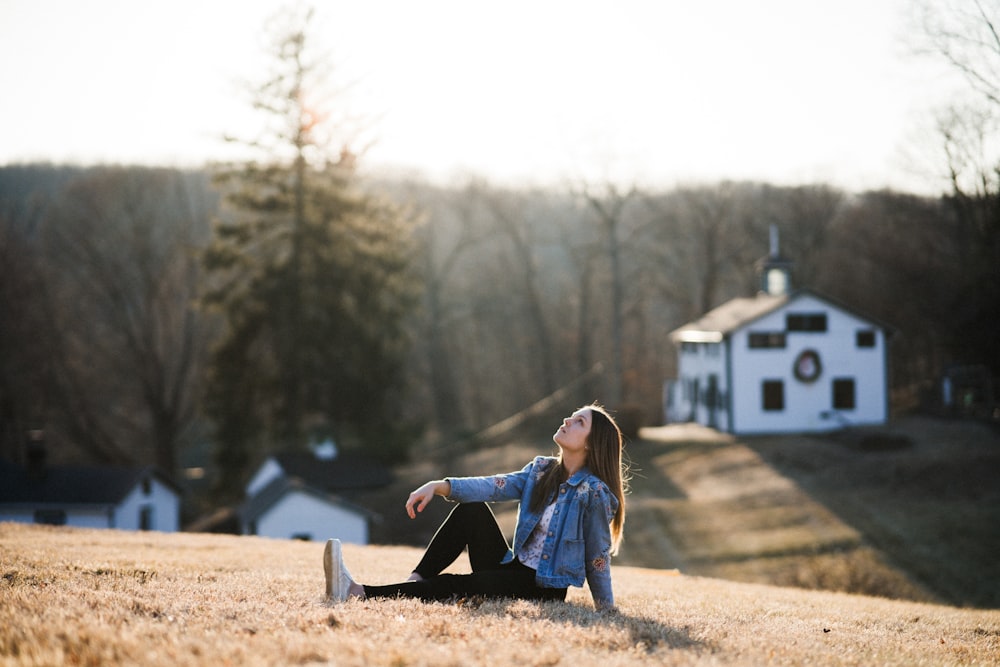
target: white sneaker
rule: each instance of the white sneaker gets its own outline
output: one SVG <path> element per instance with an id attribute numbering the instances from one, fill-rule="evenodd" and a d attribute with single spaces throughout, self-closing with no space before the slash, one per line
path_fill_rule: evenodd
<path id="1" fill-rule="evenodd" d="M 343 562 L 341 543 L 339 539 L 329 539 L 326 544 L 323 556 L 323 561 L 326 584 L 326 595 L 329 600 L 335 602 L 345 601 L 349 596 L 350 586 L 355 582 Z"/>

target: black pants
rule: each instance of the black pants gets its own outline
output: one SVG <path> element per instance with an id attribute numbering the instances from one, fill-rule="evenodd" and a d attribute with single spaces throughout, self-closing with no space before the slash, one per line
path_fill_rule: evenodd
<path id="1" fill-rule="evenodd" d="M 448 600 L 465 597 L 516 598 L 534 600 L 565 600 L 566 588 L 543 588 L 536 585 L 534 570 L 515 560 L 505 565 L 500 564 L 509 547 L 489 506 L 484 503 L 458 504 L 434 535 L 415 571 L 424 580 L 381 586 L 364 585 L 366 597 L 414 597 L 425 601 Z M 467 549 L 472 570 L 472 574 L 440 574 Z"/>

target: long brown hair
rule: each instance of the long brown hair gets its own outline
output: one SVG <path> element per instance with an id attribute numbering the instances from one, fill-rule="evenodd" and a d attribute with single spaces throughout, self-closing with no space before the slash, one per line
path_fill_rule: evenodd
<path id="1" fill-rule="evenodd" d="M 610 524 L 612 541 L 611 554 L 615 556 L 622 541 L 625 516 L 625 495 L 627 491 L 627 466 L 623 457 L 624 440 L 620 429 L 612 416 L 601 405 L 591 404 L 580 409 L 589 409 L 592 415 L 590 432 L 587 437 L 587 455 L 586 464 L 589 470 L 606 484 L 618 500 L 618 507 Z M 560 453 L 558 463 L 545 471 L 535 487 L 532 496 L 530 506 L 533 512 L 540 512 L 553 497 L 566 476 Z"/>

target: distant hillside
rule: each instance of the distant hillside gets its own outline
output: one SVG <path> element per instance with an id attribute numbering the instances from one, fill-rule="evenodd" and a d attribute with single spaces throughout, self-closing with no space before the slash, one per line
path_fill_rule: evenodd
<path id="1" fill-rule="evenodd" d="M 679 575 L 670 571 L 617 566 L 612 569 L 619 614 L 594 612 L 587 590 L 571 589 L 567 603 L 483 602 L 470 600 L 456 604 L 426 604 L 405 600 L 373 600 L 329 606 L 322 599 L 321 544 L 223 535 L 134 533 L 0 524 L 0 665 L 68 664 L 169 666 L 334 664 L 339 666 L 598 665 L 829 665 L 993 665 L 1000 654 L 1000 611 L 982 611 L 858 596 L 747 584 Z M 346 562 L 358 580 L 379 584 L 405 576 L 420 554 L 416 548 L 345 546 Z"/>

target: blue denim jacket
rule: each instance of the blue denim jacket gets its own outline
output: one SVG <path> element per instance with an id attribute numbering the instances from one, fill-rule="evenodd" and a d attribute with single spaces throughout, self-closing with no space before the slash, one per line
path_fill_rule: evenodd
<path id="1" fill-rule="evenodd" d="M 585 578 L 597 609 L 612 608 L 614 603 L 610 572 L 610 556 L 611 542 L 610 523 L 618 507 L 618 500 L 604 482 L 584 468 L 574 474 L 560 486 L 555 509 L 544 544 L 542 559 L 536 573 L 536 582 L 540 587 L 561 588 L 572 586 L 582 587 Z M 556 458 L 539 456 L 518 472 L 482 477 L 448 478 L 451 490 L 448 500 L 459 502 L 477 502 L 520 501 L 513 547 L 502 561 L 509 564 L 522 549 L 542 515 L 530 510 L 532 490 L 544 471 L 557 462 Z"/>

